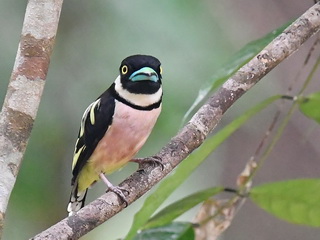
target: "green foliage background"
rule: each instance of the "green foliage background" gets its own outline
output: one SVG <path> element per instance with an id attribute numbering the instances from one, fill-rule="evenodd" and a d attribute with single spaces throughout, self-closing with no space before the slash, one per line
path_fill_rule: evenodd
<path id="1" fill-rule="evenodd" d="M 64 3 L 56 42 L 43 97 L 29 144 L 10 202 L 7 214 L 4 239 L 26 239 L 45 229 L 66 216 L 65 208 L 69 198 L 71 173 L 71 161 L 74 144 L 82 114 L 87 105 L 109 86 L 118 74 L 118 68 L 122 59 L 131 54 L 141 53 L 154 55 L 162 61 L 164 72 L 164 97 L 163 112 L 150 138 L 138 156 L 149 155 L 159 150 L 178 130 L 182 123 L 183 116 L 193 102 L 199 90 L 220 66 L 227 62 L 230 56 L 248 42 L 260 37 L 303 13 L 313 3 L 307 1 L 295 2 L 283 0 L 263 1 L 239 0 L 213 1 L 171 0 L 155 1 L 139 0 L 135 1 L 69 0 Z M 270 122 L 271 109 L 258 119 L 252 120 L 248 126 L 242 129 L 201 166 L 179 190 L 172 196 L 171 201 L 201 189 L 220 184 L 232 186 L 243 165 L 256 148 L 256 144 Z M 278 180 L 299 177 L 317 177 L 319 172 L 319 151 L 313 141 L 309 142 L 309 138 L 320 140 L 319 131 L 305 134 L 314 124 L 299 115 L 296 123 L 292 123 L 281 149 L 273 154 L 274 161 L 268 162 L 258 181 Z M 241 212 L 225 235 L 226 239 L 254 239 L 259 232 L 260 239 L 319 239 L 320 230 L 294 226 L 269 216 L 249 203 Z M 1 103 L 4 98 L 20 36 L 26 1 L 0 0 L 0 70 L 1 74 L 0 89 Z M 302 64 L 308 45 L 294 57 L 282 65 L 281 69 L 274 71 L 230 110 L 221 124 L 227 123 L 254 103 L 268 96 L 284 92 L 288 84 L 297 73 L 297 68 Z M 128 230 L 134 214 L 141 204 L 141 199 L 110 221 L 87 235 L 82 239 L 114 239 L 124 236 Z M 130 164 L 120 172 L 113 174 L 110 178 L 112 182 L 118 183 L 136 169 L 136 164 Z M 105 188 L 101 183 L 90 190 L 88 202 L 102 194 Z M 298 155 L 299 148 L 308 150 L 307 155 Z M 183 216 L 182 219 L 189 219 L 193 217 L 194 212 Z"/>

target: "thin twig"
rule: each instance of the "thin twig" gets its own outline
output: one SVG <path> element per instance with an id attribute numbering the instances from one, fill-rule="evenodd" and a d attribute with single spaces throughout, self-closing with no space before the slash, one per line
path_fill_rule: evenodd
<path id="1" fill-rule="evenodd" d="M 312 46 L 309 51 L 304 63 L 304 66 L 307 65 L 310 59 L 312 54 L 316 48 L 317 45 L 320 44 L 320 36 L 318 36 L 316 40 L 314 42 Z"/>

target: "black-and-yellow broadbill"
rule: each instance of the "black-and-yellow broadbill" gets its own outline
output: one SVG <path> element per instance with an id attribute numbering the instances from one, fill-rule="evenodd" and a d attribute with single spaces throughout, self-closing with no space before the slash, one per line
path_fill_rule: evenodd
<path id="1" fill-rule="evenodd" d="M 98 180 L 102 180 L 107 186 L 109 190 L 115 192 L 122 199 L 126 199 L 121 188 L 112 184 L 107 178 L 105 174 L 109 174 L 122 167 L 130 161 L 135 161 L 133 158 L 144 144 L 151 132 L 156 122 L 161 110 L 162 96 L 163 95 L 161 77 L 162 71 L 160 62 L 156 57 L 145 55 L 135 55 L 127 57 L 123 60 L 120 66 L 120 74 L 108 89 L 86 108 L 81 121 L 78 137 L 76 141 L 72 167 L 73 178 L 72 179 L 72 190 L 68 207 L 69 215 L 72 215 L 84 206 L 86 195 L 89 187 Z"/>

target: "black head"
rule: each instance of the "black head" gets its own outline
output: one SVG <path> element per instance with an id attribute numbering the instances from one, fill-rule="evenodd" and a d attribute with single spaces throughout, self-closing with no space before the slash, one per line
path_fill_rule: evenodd
<path id="1" fill-rule="evenodd" d="M 134 55 L 128 57 L 123 60 L 120 66 L 120 77 L 121 83 L 123 88 L 132 93 L 141 94 L 152 94 L 158 91 L 161 86 L 161 81 L 162 75 L 161 77 L 162 70 L 160 61 L 156 58 L 152 56 L 144 55 Z"/>

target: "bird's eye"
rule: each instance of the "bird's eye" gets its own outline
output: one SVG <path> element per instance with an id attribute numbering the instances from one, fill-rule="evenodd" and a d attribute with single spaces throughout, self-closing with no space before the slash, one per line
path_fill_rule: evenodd
<path id="1" fill-rule="evenodd" d="M 124 65 L 123 67 L 122 65 L 121 72 L 124 76 L 128 71 L 128 69 L 127 65 Z"/>
<path id="2" fill-rule="evenodd" d="M 160 73 L 161 75 L 163 71 L 161 66 L 159 67 L 160 69 Z"/>

